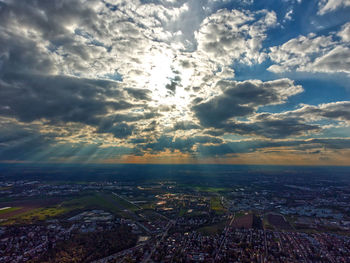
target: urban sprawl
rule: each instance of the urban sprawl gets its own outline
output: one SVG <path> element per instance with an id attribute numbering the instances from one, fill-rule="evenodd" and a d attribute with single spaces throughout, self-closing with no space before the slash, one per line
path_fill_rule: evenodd
<path id="1" fill-rule="evenodd" d="M 5 181 L 0 182 L 0 262 L 170 262 L 350 262 L 350 188 L 348 184 L 325 181 L 307 183 L 282 177 L 260 178 L 251 181 L 214 186 L 208 183 L 195 185 L 172 181 L 160 181 L 139 183 L 114 181 L 98 182 L 43 182 L 27 180 Z"/>

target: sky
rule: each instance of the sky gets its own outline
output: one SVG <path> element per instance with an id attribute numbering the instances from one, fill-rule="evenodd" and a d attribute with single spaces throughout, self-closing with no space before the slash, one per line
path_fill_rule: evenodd
<path id="1" fill-rule="evenodd" d="M 350 0 L 344 0 L 162 0 L 0 0 L 0 163 L 187 163 L 308 165 L 350 165 Z"/>

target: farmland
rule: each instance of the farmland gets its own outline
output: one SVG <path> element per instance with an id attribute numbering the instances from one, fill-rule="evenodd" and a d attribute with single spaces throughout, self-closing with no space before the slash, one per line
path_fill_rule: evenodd
<path id="1" fill-rule="evenodd" d="M 270 225 L 277 229 L 282 230 L 288 230 L 288 231 L 292 230 L 292 228 L 288 221 L 286 221 L 284 217 L 282 215 L 274 214 L 268 214 L 267 216 L 267 220 Z"/>
<path id="2" fill-rule="evenodd" d="M 29 205 L 25 203 L 23 207 L 15 207 L 0 211 L 0 219 L 9 219 L 1 224 L 27 223 L 39 220 L 39 221 L 63 216 L 74 211 L 80 211 L 86 209 L 102 209 L 111 212 L 116 215 L 128 217 L 134 217 L 127 211 L 137 211 L 138 207 L 109 192 L 96 192 L 88 195 L 76 196 L 71 199 L 48 205 L 42 202 L 33 202 Z"/>
<path id="3" fill-rule="evenodd" d="M 225 208 L 223 206 L 221 202 L 221 200 L 220 196 L 215 196 L 211 198 L 210 202 L 210 206 L 211 210 L 215 211 L 216 213 L 221 214 L 225 212 Z"/>
<path id="4" fill-rule="evenodd" d="M 0 216 L 5 214 L 5 215 L 11 212 L 12 212 L 16 211 L 22 208 L 19 207 L 5 207 L 5 208 L 0 210 Z"/>
<path id="5" fill-rule="evenodd" d="M 227 223 L 226 219 L 225 221 L 220 222 L 215 224 L 210 225 L 199 228 L 198 231 L 199 232 L 205 235 L 211 235 L 220 234 L 224 229 Z"/>

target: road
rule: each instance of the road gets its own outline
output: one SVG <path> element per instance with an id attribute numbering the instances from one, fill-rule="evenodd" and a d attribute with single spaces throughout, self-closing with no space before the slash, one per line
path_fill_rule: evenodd
<path id="1" fill-rule="evenodd" d="M 116 259 L 117 258 L 125 255 L 134 251 L 135 250 L 139 249 L 140 247 L 144 246 L 144 244 L 140 244 L 128 249 L 126 249 L 124 250 L 111 255 L 101 259 L 91 262 L 92 263 L 103 263 L 107 262 L 112 259 Z"/>
<path id="2" fill-rule="evenodd" d="M 169 230 L 175 222 L 173 221 L 169 221 L 168 225 L 167 226 L 167 227 L 163 233 L 161 237 L 157 242 L 153 248 L 150 254 L 148 254 L 146 258 L 143 259 L 142 263 L 144 263 L 149 262 L 149 261 L 159 245 L 164 239 L 167 235 Z"/>
<path id="3" fill-rule="evenodd" d="M 143 209 L 141 207 L 134 203 L 130 201 L 119 195 L 114 192 L 112 192 L 112 194 L 125 201 L 132 205 L 138 207 L 136 208 Z"/>
<path id="4" fill-rule="evenodd" d="M 225 228 L 224 230 L 225 232 L 221 242 L 219 248 L 216 253 L 215 258 L 214 256 L 213 263 L 215 263 L 217 260 L 217 258 L 220 252 L 222 247 L 226 240 L 226 236 L 227 237 L 230 226 L 232 225 L 235 218 L 235 215 L 230 215 L 230 217 L 232 217 L 231 221 L 229 223 Z"/>

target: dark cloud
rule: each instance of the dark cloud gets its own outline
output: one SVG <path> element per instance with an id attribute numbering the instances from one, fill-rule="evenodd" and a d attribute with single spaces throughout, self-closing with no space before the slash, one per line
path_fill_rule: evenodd
<path id="1" fill-rule="evenodd" d="M 61 52 L 60 48 L 66 50 L 61 54 L 65 59 L 64 66 L 73 66 L 77 72 L 80 69 L 86 68 L 86 64 L 91 57 L 92 52 L 96 51 L 95 45 L 86 45 L 80 41 L 77 41 L 75 32 L 70 32 L 69 27 L 73 24 L 77 27 L 81 26 L 97 32 L 100 30 L 94 24 L 97 19 L 97 13 L 87 5 L 82 5 L 80 1 L 75 0 L 69 1 L 37 1 L 33 0 L 25 1 L 18 1 L 11 1 L 3 2 L 0 11 L 1 22 L 0 29 L 0 39 L 1 69 L 3 73 L 13 72 L 18 73 L 33 73 L 37 74 L 54 73 L 59 73 L 61 69 L 60 60 L 57 55 Z"/>
<path id="2" fill-rule="evenodd" d="M 222 121 L 223 122 L 233 117 L 238 117 L 250 115 L 254 112 L 254 108 L 248 106 L 236 104 L 233 103 L 232 99 L 224 95 L 213 99 L 207 102 L 202 103 L 194 106 L 193 109 L 197 117 L 202 125 L 208 127 L 212 126 L 213 127 L 219 127 L 223 125 Z"/>
<path id="3" fill-rule="evenodd" d="M 127 91 L 132 97 L 138 100 L 147 100 L 145 101 L 151 100 L 150 96 L 151 94 L 150 90 L 144 89 L 128 88 Z"/>
<path id="4" fill-rule="evenodd" d="M 346 138 L 327 138 L 323 139 L 297 140 L 285 140 L 281 141 L 275 140 L 252 140 L 232 142 L 227 142 L 222 144 L 216 145 L 199 145 L 198 150 L 199 154 L 203 156 L 221 156 L 229 154 L 231 155 L 254 152 L 260 149 L 268 148 L 281 147 L 291 147 L 295 149 L 304 151 L 308 149 L 319 148 L 323 148 L 335 150 L 348 149 L 350 148 L 350 139 Z"/>
<path id="5" fill-rule="evenodd" d="M 252 80 L 250 81 L 239 82 L 226 80 L 225 81 L 221 81 L 217 84 L 223 91 L 223 93 L 205 102 L 193 106 L 193 110 L 203 126 L 210 127 L 220 127 L 224 126 L 224 122 L 232 118 L 239 117 L 248 116 L 254 113 L 257 109 L 260 106 L 283 103 L 288 97 L 296 94 L 302 92 L 301 86 L 295 86 L 292 80 L 286 79 L 281 79 L 279 80 L 265 82 Z"/>
<path id="6" fill-rule="evenodd" d="M 103 160 L 106 158 L 111 158 L 122 155 L 133 153 L 133 149 L 121 146 L 106 146 L 102 147 L 101 143 L 86 143 L 57 142 L 57 136 L 63 135 L 52 132 L 43 133 L 40 132 L 41 126 L 37 124 L 20 124 L 7 119 L 0 118 L 0 122 L 2 126 L 0 130 L 0 161 L 21 161 L 40 162 L 61 161 L 65 161 L 64 159 L 77 161 L 98 160 Z M 120 137 L 124 137 L 128 136 L 129 128 L 123 124 L 119 124 L 112 128 L 111 132 Z"/>
<path id="7" fill-rule="evenodd" d="M 185 130 L 200 129 L 200 126 L 191 121 L 178 121 L 180 122 L 176 122 L 173 127 L 173 130 Z"/>
<path id="8" fill-rule="evenodd" d="M 116 123 L 118 124 L 113 124 L 112 126 L 105 130 L 99 129 L 98 132 L 111 133 L 113 134 L 115 138 L 126 138 L 133 134 L 134 127 L 135 129 L 134 125 L 129 125 L 125 123 Z"/>
<path id="9" fill-rule="evenodd" d="M 111 133 L 117 138 L 126 138 L 130 136 L 134 133 L 139 130 L 137 127 L 137 122 L 143 120 L 150 120 L 161 115 L 155 112 L 148 112 L 144 113 L 135 113 L 119 114 L 111 115 L 104 117 L 100 118 L 96 124 L 98 126 L 97 133 Z M 154 131 L 157 126 L 157 122 L 154 120 L 149 123 L 148 128 L 142 130 L 144 131 Z"/>
<path id="10" fill-rule="evenodd" d="M 208 136 L 196 136 L 187 138 L 183 138 L 167 136 L 163 135 L 163 136 L 159 137 L 156 141 L 147 143 L 141 146 L 141 149 L 153 152 L 154 153 L 161 152 L 167 149 L 173 152 L 173 151 L 178 150 L 183 153 L 193 153 L 194 151 L 193 146 L 197 144 L 216 144 L 224 142 L 221 138 L 219 138 Z"/>
<path id="11" fill-rule="evenodd" d="M 95 124 L 103 127 L 107 127 L 113 125 L 114 123 L 125 122 L 137 122 L 141 120 L 150 120 L 158 117 L 162 115 L 157 112 L 153 111 L 148 111 L 150 112 L 131 112 L 115 114 L 109 115 L 102 118 Z"/>
<path id="12" fill-rule="evenodd" d="M 176 91 L 176 87 L 179 85 L 180 85 L 181 78 L 178 76 L 175 77 L 175 78 L 171 80 L 170 84 L 168 84 L 166 85 L 166 89 L 168 89 L 173 95 Z"/>
<path id="13" fill-rule="evenodd" d="M 325 118 L 346 121 L 350 121 L 350 101 L 340 101 L 336 102 L 323 104 L 317 106 L 309 105 L 304 105 L 300 108 L 294 111 L 287 112 L 285 115 L 300 117 L 303 117 L 307 119 L 316 120 L 321 118 Z"/>
<path id="14" fill-rule="evenodd" d="M 9 121 L 0 120 L 1 127 L 0 132 L 0 160 L 29 160 L 35 156 L 39 153 L 47 152 L 47 151 L 55 142 L 53 134 L 46 134 L 44 135 L 40 133 L 35 125 L 23 126 L 13 122 Z"/>
<path id="15" fill-rule="evenodd" d="M 154 120 L 148 124 L 146 128 L 141 131 L 146 132 L 152 132 L 156 131 L 156 130 L 158 126 L 158 122 L 155 120 Z"/>
<path id="16" fill-rule="evenodd" d="M 281 113 L 265 113 L 255 114 L 251 121 L 245 122 L 226 122 L 219 131 L 223 133 L 234 133 L 242 135 L 251 135 L 262 136 L 268 138 L 285 138 L 304 135 L 311 132 L 318 132 L 322 130 L 323 125 L 316 122 L 322 120 L 350 121 L 350 102 L 346 101 L 342 101 L 333 103 L 323 104 L 317 106 L 305 105 L 298 109 L 293 111 L 289 111 Z"/>
<path id="17" fill-rule="evenodd" d="M 292 136 L 296 136 L 305 135 L 305 133 L 319 131 L 321 126 L 317 125 L 313 125 L 305 123 L 301 120 L 294 118 L 272 119 L 267 119 L 258 121 L 243 123 L 226 123 L 223 129 L 226 133 L 233 133 L 243 135 L 253 135 L 262 136 L 268 138 L 287 138 Z"/>
<path id="18" fill-rule="evenodd" d="M 79 78 L 64 76 L 53 76 L 13 74 L 5 76 L 0 84 L 1 91 L 0 104 L 4 106 L 0 110 L 0 115 L 15 117 L 22 121 L 28 122 L 44 118 L 52 122 L 79 122 L 87 124 L 94 123 L 96 118 L 103 116 L 111 111 L 130 109 L 134 106 L 122 98 L 122 93 L 117 87 L 115 82 L 100 80 Z"/>

